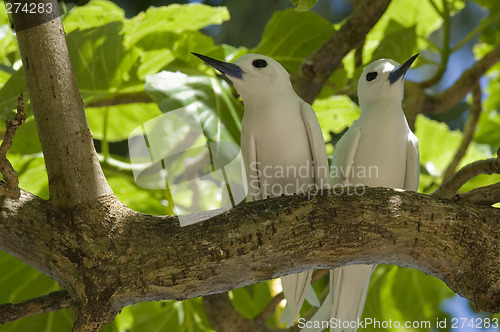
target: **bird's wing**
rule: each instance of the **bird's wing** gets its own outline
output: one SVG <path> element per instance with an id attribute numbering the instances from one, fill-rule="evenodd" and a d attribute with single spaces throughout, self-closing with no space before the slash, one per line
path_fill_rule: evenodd
<path id="1" fill-rule="evenodd" d="M 258 168 L 257 157 L 256 144 L 255 139 L 252 132 L 248 131 L 243 128 L 241 135 L 241 148 L 245 167 L 245 171 L 247 187 L 247 201 L 252 201 L 256 200 L 263 199 L 262 195 L 262 191 L 260 189 L 260 183 L 258 175 Z"/>
<path id="2" fill-rule="evenodd" d="M 420 169 L 419 153 L 418 144 L 418 138 L 410 131 L 408 138 L 407 149 L 406 168 L 404 188 L 405 190 L 409 190 L 416 191 L 418 188 Z"/>
<path id="3" fill-rule="evenodd" d="M 293 325 L 300 312 L 303 303 L 306 298 L 310 304 L 316 306 L 320 305 L 319 301 L 310 284 L 313 270 L 309 270 L 296 274 L 292 274 L 281 277 L 281 281 L 284 295 L 287 302 L 280 319 L 280 323 L 286 323 L 287 328 Z"/>
<path id="4" fill-rule="evenodd" d="M 329 177 L 328 162 L 325 145 L 320 126 L 313 108 L 306 102 L 302 101 L 301 110 L 301 114 L 305 125 L 314 164 L 315 183 L 320 189 L 329 184 Z"/>
<path id="5" fill-rule="evenodd" d="M 336 145 L 332 161 L 332 167 L 330 171 L 332 183 L 346 185 L 349 181 L 352 171 L 353 163 L 361 136 L 361 132 L 360 128 L 356 126 L 355 122 L 341 138 Z"/>

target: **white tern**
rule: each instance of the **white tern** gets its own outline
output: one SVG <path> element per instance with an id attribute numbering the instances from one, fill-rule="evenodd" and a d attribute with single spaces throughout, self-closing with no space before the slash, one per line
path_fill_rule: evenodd
<path id="1" fill-rule="evenodd" d="M 247 201 L 307 192 L 312 187 L 319 189 L 328 185 L 329 181 L 327 154 L 319 123 L 312 107 L 301 99 L 294 91 L 287 71 L 274 59 L 259 54 L 246 54 L 237 59 L 234 64 L 220 61 L 198 54 L 192 53 L 208 64 L 223 73 L 234 85 L 244 104 L 245 108 L 242 124 L 241 145 L 248 186 Z M 310 284 L 313 270 L 281 277 L 284 296 L 287 302 L 280 321 L 286 323 L 287 327 L 292 326 L 298 315 L 305 298 L 314 306 L 321 305 Z"/>
<path id="2" fill-rule="evenodd" d="M 364 70 L 358 82 L 358 95 L 361 112 L 360 116 L 336 144 L 330 172 L 333 186 L 362 185 L 374 187 L 388 187 L 416 191 L 418 187 L 420 165 L 419 161 L 418 140 L 409 127 L 401 105 L 404 91 L 404 75 L 418 55 L 418 53 L 401 65 L 390 59 L 380 59 L 368 65 Z M 352 265 L 330 270 L 330 292 L 325 301 L 311 321 L 328 321 L 332 318 L 336 319 L 330 327 L 330 331 L 356 332 L 357 328 L 356 321 L 361 317 L 367 293 L 370 277 L 376 265 Z M 314 328 L 302 331 L 322 331 Z"/>

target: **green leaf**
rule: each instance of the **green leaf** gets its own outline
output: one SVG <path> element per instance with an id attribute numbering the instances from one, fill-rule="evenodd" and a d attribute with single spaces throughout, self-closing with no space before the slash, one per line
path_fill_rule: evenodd
<path id="1" fill-rule="evenodd" d="M 12 75 L 0 90 L 0 119 L 3 123 L 7 119 L 12 118 L 14 113 L 13 111 L 17 106 L 17 100 L 21 93 L 27 90 L 25 83 L 24 71 L 22 68 Z M 26 101 L 27 97 L 25 92 L 25 101 Z"/>
<path id="2" fill-rule="evenodd" d="M 332 134 L 338 134 L 348 127 L 359 117 L 360 111 L 359 106 L 353 102 L 346 96 L 332 96 L 324 99 L 316 99 L 312 106 L 313 106 L 322 130 L 324 140 L 327 142 L 327 153 L 332 156 L 333 152 L 333 145 L 330 143 Z"/>
<path id="3" fill-rule="evenodd" d="M 110 170 L 104 167 L 104 172 L 107 180 L 114 192 L 122 203 L 135 211 L 148 214 L 159 215 L 172 214 L 172 207 L 169 208 L 161 203 L 166 201 L 165 195 L 165 191 L 144 189 L 137 186 L 131 173 L 118 170 Z"/>
<path id="4" fill-rule="evenodd" d="M 220 24 L 230 19 L 229 12 L 226 7 L 216 7 L 200 4 L 189 4 L 185 5 L 173 4 L 165 7 L 150 7 L 146 12 L 138 14 L 127 23 L 125 31 L 127 36 L 127 45 L 132 45 L 152 33 L 156 33 L 162 31 L 181 33 L 185 31 L 191 31 L 198 30 L 213 24 Z"/>
<path id="5" fill-rule="evenodd" d="M 100 27 L 109 23 L 117 21 L 124 21 L 125 17 L 124 10 L 113 3 L 113 2 L 105 0 L 92 0 L 84 6 L 79 6 L 74 8 L 65 15 L 63 22 L 64 28 L 67 34 L 77 29 L 81 30 Z"/>
<path id="6" fill-rule="evenodd" d="M 290 0 L 294 6 L 296 6 L 295 10 L 299 12 L 306 11 L 312 8 L 318 1 L 319 0 Z"/>
<path id="7" fill-rule="evenodd" d="M 121 313 L 116 316 L 115 322 L 104 327 L 101 331 L 106 332 L 122 331 L 135 332 L 151 331 L 152 332 L 171 331 L 210 332 L 214 331 L 210 326 L 203 312 L 203 308 L 201 302 L 201 298 L 197 298 L 180 302 L 172 301 L 162 301 L 138 303 L 124 308 Z"/>
<path id="8" fill-rule="evenodd" d="M 439 307 L 440 302 L 444 299 L 453 296 L 454 293 L 440 280 L 434 277 L 426 275 L 418 270 L 390 265 L 379 265 L 371 278 L 368 295 L 363 314 L 363 318 L 370 318 L 388 322 L 389 320 L 398 321 L 402 324 L 407 321 L 428 321 L 435 322 L 437 317 L 441 317 L 443 315 Z M 400 331 L 397 329 L 374 328 L 374 326 L 366 326 L 364 331 Z M 416 329 L 411 331 L 420 331 Z"/>
<path id="9" fill-rule="evenodd" d="M 262 282 L 249 286 L 235 289 L 230 292 L 233 305 L 237 311 L 241 313 L 245 318 L 252 319 L 256 317 L 259 313 L 267 307 L 268 303 L 272 298 L 270 289 L 269 282 Z"/>
<path id="10" fill-rule="evenodd" d="M 443 20 L 439 13 L 437 13 L 428 0 L 419 1 L 409 0 L 392 1 L 385 13 L 373 28 L 367 35 L 363 55 L 363 63 L 368 64 L 373 57 L 373 53 L 386 38 L 385 34 L 391 21 L 397 22 L 402 27 L 409 28 L 414 27 L 416 32 L 418 49 L 424 49 L 428 48 L 427 38 L 431 33 L 439 28 L 442 24 Z M 385 54 L 383 58 L 391 58 L 392 54 Z"/>
<path id="11" fill-rule="evenodd" d="M 266 55 L 271 57 L 282 64 L 290 73 L 298 72 L 301 64 L 305 58 L 318 48 L 333 34 L 334 30 L 333 26 L 326 20 L 320 16 L 312 12 L 298 12 L 292 9 L 289 9 L 284 11 L 276 12 L 266 26 L 261 41 L 257 47 L 251 50 L 251 53 L 256 53 Z"/>
<path id="12" fill-rule="evenodd" d="M 10 150 L 9 149 L 9 154 L 32 154 L 41 153 L 42 151 L 35 120 L 33 116 L 29 116 L 25 121 L 16 131 L 15 135 L 13 139 L 13 144 Z"/>
<path id="13" fill-rule="evenodd" d="M 45 295 L 62 288 L 59 285 L 48 277 L 15 258 L 0 250 L 0 265 L 3 272 L 0 276 L 0 303 L 15 303 Z M 70 331 L 72 326 L 71 309 L 65 309 L 47 314 L 37 315 L 27 317 L 11 322 L 4 323 L 0 327 L 0 332 L 35 331 Z"/>
<path id="14" fill-rule="evenodd" d="M 197 102 L 203 105 L 203 110 L 199 115 L 205 135 L 211 141 L 231 141 L 239 144 L 240 139 L 241 123 L 243 112 L 242 105 L 235 100 L 232 96 L 231 89 L 227 83 L 211 77 L 205 76 L 189 76 L 179 72 L 175 73 L 171 72 L 163 72 L 147 77 L 145 90 L 159 106 L 162 111 L 166 113 L 192 104 Z"/>
<path id="15" fill-rule="evenodd" d="M 432 183 L 440 184 L 442 174 L 453 158 L 459 146 L 463 136 L 461 132 L 457 130 L 451 132 L 446 124 L 429 119 L 419 114 L 416 121 L 416 134 L 419 139 L 420 161 L 422 167 L 421 172 L 431 175 L 422 175 L 419 187 L 420 192 L 428 193 L 425 189 Z M 458 169 L 477 160 L 489 158 L 492 156 L 490 149 L 480 145 L 472 141 L 464 157 L 459 164 Z M 489 175 L 488 179 L 481 177 L 475 178 L 464 186 L 461 190 L 461 192 L 469 190 L 476 186 L 491 184 L 498 178 Z"/>
<path id="16" fill-rule="evenodd" d="M 126 140 L 135 128 L 141 124 L 153 118 L 162 114 L 156 103 L 139 103 L 137 104 L 125 104 L 113 106 L 101 107 L 90 107 L 86 108 L 87 119 L 94 139 L 103 140 L 105 135 L 107 142 L 116 142 Z"/>
<path id="17" fill-rule="evenodd" d="M 395 20 L 391 19 L 388 24 L 384 33 L 385 37 L 380 43 L 374 52 L 370 62 L 382 58 L 389 58 L 401 63 L 402 63 L 416 53 L 417 49 L 417 38 L 415 28 L 415 26 L 405 27 L 400 24 Z"/>
<path id="18" fill-rule="evenodd" d="M 500 82 L 497 77 L 491 77 L 488 81 L 489 84 L 485 87 L 486 97 L 482 104 L 483 108 L 478 122 L 474 139 L 476 142 L 481 143 L 488 144 L 495 148 L 500 147 L 500 95 L 498 92 L 500 88 Z M 498 75 L 499 70 L 498 67 L 493 70 L 492 75 Z"/>
<path id="19" fill-rule="evenodd" d="M 14 169 L 18 172 L 19 180 L 19 187 L 43 199 L 49 199 L 48 183 L 48 179 L 44 161 L 41 154 L 29 155 L 25 155 L 9 154 L 9 159 Z"/>
<path id="20" fill-rule="evenodd" d="M 67 42 L 73 66 L 81 93 L 84 98 L 86 94 L 90 94 L 94 91 L 113 93 L 119 88 L 123 87 L 125 83 L 132 84 L 132 82 L 128 82 L 130 72 L 137 60 L 138 54 L 133 51 L 128 51 L 124 48 L 122 30 L 123 26 L 123 22 L 112 22 L 101 26 L 84 30 L 75 30 L 67 35 Z"/>

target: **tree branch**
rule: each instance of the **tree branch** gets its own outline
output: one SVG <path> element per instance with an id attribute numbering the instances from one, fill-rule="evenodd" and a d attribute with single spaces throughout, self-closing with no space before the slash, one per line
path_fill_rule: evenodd
<path id="1" fill-rule="evenodd" d="M 495 64 L 500 60 L 500 43 L 491 51 L 471 67 L 463 72 L 459 79 L 448 89 L 436 95 L 429 95 L 421 85 L 410 81 L 405 81 L 405 97 L 403 101 L 403 109 L 407 118 L 409 126 L 413 131 L 415 128 L 415 121 L 418 114 L 438 114 L 447 110 L 464 99 L 468 92 L 472 90 L 478 83 L 480 78 Z"/>
<path id="2" fill-rule="evenodd" d="M 55 206 L 74 207 L 80 203 L 94 200 L 98 197 L 113 194 L 103 174 L 96 154 L 84 111 L 83 104 L 72 68 L 56 0 L 43 0 L 44 4 L 51 4 L 54 10 L 50 13 L 34 14 L 18 11 L 12 14 L 27 84 L 44 156 L 49 182 L 50 200 Z M 28 4 L 27 0 L 19 1 Z"/>
<path id="3" fill-rule="evenodd" d="M 9 303 L 0 305 L 0 324 L 10 321 L 13 321 L 24 317 L 41 313 L 46 313 L 69 307 L 71 304 L 71 300 L 70 296 L 66 290 L 53 292 L 47 295 L 14 304 Z"/>
<path id="4" fill-rule="evenodd" d="M 0 249 L 28 263 L 60 283 L 71 294 L 81 327 L 76 325 L 75 331 L 93 331 L 109 322 L 123 306 L 136 302 L 164 299 L 181 300 L 225 291 L 288 274 L 312 269 L 333 268 L 352 263 L 384 263 L 416 268 L 444 280 L 451 289 L 470 300 L 477 310 L 500 312 L 500 258 L 497 254 L 500 240 L 500 209 L 443 201 L 422 194 L 382 188 L 363 187 L 363 196 L 346 191 L 341 195 L 326 194 L 310 197 L 303 195 L 282 197 L 242 204 L 225 213 L 211 211 L 212 218 L 188 227 L 180 227 L 176 216 L 150 216 L 129 210 L 112 195 L 70 211 L 48 208 L 47 203 L 23 191 L 19 201 L 0 197 L 0 228 Z"/>
<path id="5" fill-rule="evenodd" d="M 477 188 L 465 193 L 455 195 L 455 200 L 471 204 L 484 205 L 492 205 L 500 202 L 500 183 L 496 183 L 488 186 Z"/>
<path id="6" fill-rule="evenodd" d="M 464 71 L 458 80 L 448 89 L 434 96 L 427 95 L 422 108 L 423 113 L 428 114 L 437 114 L 450 108 L 462 100 L 468 92 L 472 90 L 482 76 L 496 63 L 500 60 L 500 44 L 478 61 L 470 68 Z"/>
<path id="7" fill-rule="evenodd" d="M 390 0 L 365 0 L 355 6 L 353 15 L 329 40 L 303 62 L 300 73 L 296 76 L 291 78 L 296 92 L 301 97 L 307 102 L 312 103 L 320 92 L 323 86 L 333 72 L 341 63 L 343 59 L 351 50 L 356 48 L 364 42 L 366 35 L 378 21 L 388 7 Z"/>
<path id="8" fill-rule="evenodd" d="M 472 178 L 478 175 L 483 174 L 489 174 L 500 173 L 500 157 L 481 160 L 472 163 L 465 166 L 455 174 L 451 178 L 446 181 L 434 192 L 430 195 L 442 199 L 451 199 L 460 188 L 461 187 Z"/>
<path id="9" fill-rule="evenodd" d="M 12 120 L 6 120 L 6 132 L 0 147 L 0 170 L 5 182 L 0 185 L 0 196 L 7 196 L 11 198 L 20 198 L 20 190 L 18 186 L 19 182 L 17 172 L 13 169 L 12 165 L 7 158 L 7 152 L 11 147 L 13 138 L 18 127 L 24 122 L 25 118 L 23 97 L 22 94 L 18 99 L 17 112 L 15 118 Z"/>
<path id="10" fill-rule="evenodd" d="M 433 1 L 429 1 L 434 7 L 437 13 L 442 17 L 443 21 L 443 43 L 441 53 L 441 61 L 436 73 L 433 77 L 425 81 L 419 83 L 420 87 L 424 88 L 424 89 L 432 86 L 439 82 L 444 74 L 447 68 L 448 61 L 450 54 L 450 13 L 449 9 L 448 0 L 442 0 L 443 9 L 442 13 L 437 7 Z"/>
<path id="11" fill-rule="evenodd" d="M 481 102 L 481 89 L 479 83 L 473 88 L 472 94 L 472 105 L 470 106 L 469 115 L 463 129 L 463 137 L 460 145 L 456 152 L 454 157 L 446 169 L 443 176 L 443 181 L 448 180 L 455 172 L 458 165 L 462 159 L 465 155 L 469 145 L 472 140 L 479 117 L 482 109 Z"/>

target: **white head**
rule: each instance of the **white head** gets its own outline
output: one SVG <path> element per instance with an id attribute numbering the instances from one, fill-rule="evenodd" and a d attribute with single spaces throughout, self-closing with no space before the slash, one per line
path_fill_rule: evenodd
<path id="1" fill-rule="evenodd" d="M 358 92 L 359 103 L 362 110 L 368 108 L 372 105 L 381 103 L 388 104 L 396 104 L 400 105 L 403 98 L 404 90 L 403 78 L 405 74 L 418 55 L 418 53 L 401 65 L 394 61 L 389 59 L 380 59 L 368 65 L 364 70 L 358 82 Z"/>
<path id="2" fill-rule="evenodd" d="M 246 54 L 237 59 L 234 64 L 220 61 L 198 54 L 192 53 L 224 74 L 232 81 L 236 89 L 244 101 L 248 98 L 260 98 L 275 94 L 281 94 L 289 92 L 293 92 L 293 90 L 288 73 L 284 67 L 272 58 L 266 56 L 255 54 Z"/>

